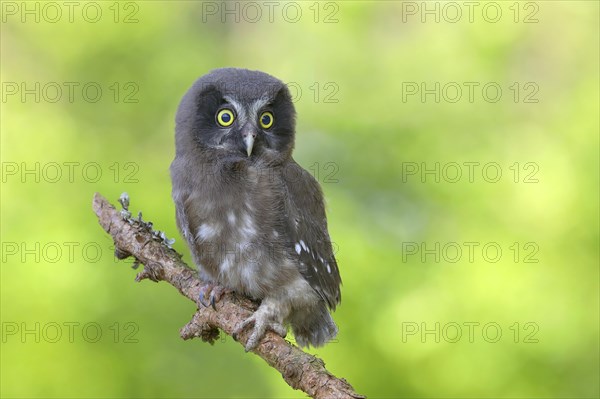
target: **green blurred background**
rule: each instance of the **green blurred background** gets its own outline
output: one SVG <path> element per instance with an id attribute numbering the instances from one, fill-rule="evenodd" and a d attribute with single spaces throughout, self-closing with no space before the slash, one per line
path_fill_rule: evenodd
<path id="1" fill-rule="evenodd" d="M 91 210 L 91 198 L 97 190 L 114 202 L 122 191 L 130 193 L 133 212 L 139 210 L 172 238 L 187 262 L 191 259 L 176 230 L 168 170 L 174 154 L 174 114 L 180 98 L 196 78 L 217 67 L 232 66 L 264 70 L 292 86 L 298 113 L 296 160 L 315 174 L 326 194 L 331 235 L 336 244 L 344 284 L 342 305 L 334 315 L 341 331 L 336 342 L 314 352 L 324 359 L 329 369 L 371 398 L 593 398 L 599 396 L 598 292 L 599 3 L 586 1 L 491 2 L 258 2 L 254 3 L 177 1 L 44 3 L 3 1 L 2 5 L 1 46 L 2 265 L 1 270 L 1 396 L 8 398 L 79 398 L 124 397 L 155 398 L 304 397 L 286 385 L 278 373 L 229 338 L 213 345 L 179 339 L 178 331 L 193 315 L 194 305 L 165 283 L 134 283 L 130 262 L 114 261 L 110 242 Z"/>

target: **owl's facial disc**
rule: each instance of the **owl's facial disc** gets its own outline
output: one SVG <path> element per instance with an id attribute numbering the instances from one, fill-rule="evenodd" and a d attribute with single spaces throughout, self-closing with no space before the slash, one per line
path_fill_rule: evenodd
<path id="1" fill-rule="evenodd" d="M 251 84 L 247 82 L 229 81 L 224 80 L 217 82 L 209 81 L 203 82 L 201 78 L 183 99 L 178 111 L 177 124 L 180 151 L 186 148 L 186 137 L 191 137 L 200 148 L 225 159 L 237 162 L 242 160 L 268 162 L 279 162 L 290 157 L 294 142 L 295 111 L 287 88 L 280 81 L 274 86 L 271 82 Z M 197 146 L 188 147 L 193 151 Z"/>

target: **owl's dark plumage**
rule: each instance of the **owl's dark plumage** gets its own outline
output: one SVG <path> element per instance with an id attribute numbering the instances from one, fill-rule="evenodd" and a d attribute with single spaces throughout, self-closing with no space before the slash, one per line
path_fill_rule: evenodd
<path id="1" fill-rule="evenodd" d="M 337 328 L 329 313 L 340 301 L 340 277 L 328 232 L 322 192 L 316 180 L 292 159 L 295 131 L 295 111 L 288 89 L 281 81 L 263 72 L 226 68 L 213 71 L 197 80 L 182 99 L 176 117 L 176 156 L 171 166 L 171 174 L 178 227 L 186 240 L 203 279 L 261 301 L 260 309 L 237 329 L 253 324 L 254 328 L 245 348 L 251 349 L 257 345 L 268 328 L 284 336 L 287 324 L 291 327 L 300 346 L 321 346 L 336 335 Z"/>

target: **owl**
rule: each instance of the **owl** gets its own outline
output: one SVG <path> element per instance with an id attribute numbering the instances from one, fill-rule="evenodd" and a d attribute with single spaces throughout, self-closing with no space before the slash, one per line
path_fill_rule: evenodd
<path id="1" fill-rule="evenodd" d="M 170 168 L 178 228 L 188 245 L 201 278 L 208 283 L 202 288 L 199 300 L 203 306 L 214 305 L 224 291 L 233 291 L 259 301 L 260 305 L 254 313 L 237 327 L 234 336 L 250 327 L 246 351 L 255 349 L 268 329 L 284 337 L 290 326 L 299 345 L 303 347 L 324 345 L 336 335 L 338 330 L 330 314 L 341 301 L 341 280 L 328 231 L 323 195 L 318 182 L 292 158 L 295 138 L 295 110 L 289 90 L 281 81 L 263 72 L 232 68 L 216 69 L 199 78 L 186 93 L 180 103 L 176 116 L 176 154 Z"/>

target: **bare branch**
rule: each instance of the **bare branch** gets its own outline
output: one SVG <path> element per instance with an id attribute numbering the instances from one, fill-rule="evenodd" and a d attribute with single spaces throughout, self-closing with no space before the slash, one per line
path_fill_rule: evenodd
<path id="1" fill-rule="evenodd" d="M 147 279 L 155 281 L 165 281 L 178 289 L 181 294 L 196 303 L 203 282 L 197 278 L 197 273 L 188 267 L 174 250 L 170 248 L 164 235 L 153 231 L 151 224 L 143 222 L 140 214 L 137 219 L 132 219 L 128 210 L 118 211 L 102 196 L 96 192 L 93 201 L 93 209 L 97 216 L 100 224 L 112 237 L 115 243 L 115 255 L 120 259 L 131 256 L 144 265 L 144 269 L 136 276 L 136 281 Z M 268 332 L 254 352 L 282 374 L 283 378 L 292 388 L 301 390 L 314 398 L 366 398 L 356 392 L 344 379 L 338 378 L 327 371 L 322 360 L 303 351 L 272 332 Z M 183 339 L 199 337 L 204 341 L 213 342 L 218 338 L 220 330 L 231 336 L 236 326 L 252 314 L 257 307 L 256 303 L 233 293 L 226 293 L 216 305 L 216 310 L 200 306 L 190 322 L 180 330 L 180 334 Z M 237 340 L 244 346 L 248 337 L 248 332 L 243 332 L 237 336 Z M 122 198 L 120 202 L 126 207 L 128 203 Z"/>

